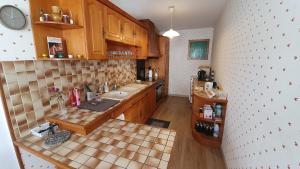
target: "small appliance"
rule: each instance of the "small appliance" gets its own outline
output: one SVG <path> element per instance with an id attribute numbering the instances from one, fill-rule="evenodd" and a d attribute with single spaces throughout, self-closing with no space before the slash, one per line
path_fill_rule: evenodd
<path id="1" fill-rule="evenodd" d="M 206 71 L 202 70 L 199 70 L 198 73 L 198 80 L 200 81 L 204 81 L 206 78 Z"/>
<path id="2" fill-rule="evenodd" d="M 137 80 L 145 81 L 146 79 L 145 63 L 145 60 L 137 60 L 136 63 L 137 76 Z"/>

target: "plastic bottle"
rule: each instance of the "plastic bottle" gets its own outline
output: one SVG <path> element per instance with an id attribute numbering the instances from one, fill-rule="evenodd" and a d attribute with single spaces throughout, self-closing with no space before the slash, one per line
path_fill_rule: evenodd
<path id="1" fill-rule="evenodd" d="M 69 99 L 71 106 L 74 106 L 72 107 L 76 106 L 76 98 L 74 94 L 74 92 L 75 91 L 71 90 L 69 92 Z"/>
<path id="2" fill-rule="evenodd" d="M 216 124 L 218 123 L 214 124 L 214 130 L 213 135 L 216 139 L 219 135 L 219 131 L 220 129 L 218 124 Z"/>
<path id="3" fill-rule="evenodd" d="M 80 92 L 78 88 L 76 88 L 74 89 L 74 93 L 76 100 L 76 106 L 79 106 L 80 104 Z"/>

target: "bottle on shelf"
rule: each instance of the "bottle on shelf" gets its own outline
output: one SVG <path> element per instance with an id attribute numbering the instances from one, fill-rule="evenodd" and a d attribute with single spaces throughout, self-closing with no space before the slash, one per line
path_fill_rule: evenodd
<path id="1" fill-rule="evenodd" d="M 216 122 L 214 125 L 213 137 L 218 138 L 219 134 L 220 127 L 219 126 Z"/>

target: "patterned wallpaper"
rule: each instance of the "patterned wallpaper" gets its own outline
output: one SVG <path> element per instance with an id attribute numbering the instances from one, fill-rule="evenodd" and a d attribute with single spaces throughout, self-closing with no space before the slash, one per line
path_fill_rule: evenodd
<path id="1" fill-rule="evenodd" d="M 67 104 L 69 90 L 75 87 L 81 89 L 81 100 L 84 100 L 84 85 L 88 83 L 95 92 L 107 81 L 111 84 L 113 83 L 122 84 L 131 83 L 135 81 L 136 77 L 136 61 L 126 60 L 115 61 L 111 60 L 106 62 L 94 61 L 74 61 L 67 60 L 63 61 L 17 61 L 1 62 L 0 67 L 0 74 L 3 81 L 3 88 L 11 120 L 16 138 L 24 137 L 30 133 L 30 129 L 46 121 L 43 116 L 59 110 L 58 103 L 54 100 L 50 101 L 51 94 L 47 91 L 54 86 L 60 88 L 63 92 Z"/>
<path id="2" fill-rule="evenodd" d="M 0 24 L 0 61 L 17 60 L 30 60 L 35 59 L 36 54 L 35 53 L 33 36 L 29 14 L 29 0 L 1 0 L 0 3 L 0 8 L 4 5 L 13 5 L 19 8 L 26 15 L 28 23 L 26 27 L 22 30 L 17 30 L 19 31 L 9 29 Z"/>
<path id="3" fill-rule="evenodd" d="M 300 168 L 300 115 L 299 111 L 300 107 L 300 46 L 300 0 L 230 0 L 218 24 L 215 39 L 215 44 L 213 52 L 213 66 L 216 71 L 217 79 L 228 92 L 229 98 L 225 130 L 222 147 L 228 168 L 233 169 L 293 169 Z"/>

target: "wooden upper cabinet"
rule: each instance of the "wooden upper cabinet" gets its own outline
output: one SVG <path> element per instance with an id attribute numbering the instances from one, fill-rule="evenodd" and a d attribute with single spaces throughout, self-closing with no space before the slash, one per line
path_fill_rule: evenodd
<path id="1" fill-rule="evenodd" d="M 144 29 L 140 26 L 136 24 L 135 25 L 134 32 L 135 36 L 134 41 L 134 45 L 139 46 L 141 46 L 142 42 L 142 29 Z"/>
<path id="2" fill-rule="evenodd" d="M 135 27 L 135 23 L 124 17 L 122 21 L 122 42 L 127 44 L 134 45 L 135 39 L 135 33 L 134 29 Z"/>
<path id="3" fill-rule="evenodd" d="M 160 56 L 159 47 L 158 37 L 156 32 L 154 23 L 150 20 L 148 19 L 144 19 L 146 20 L 140 20 L 141 23 L 147 28 L 148 32 L 148 57 L 158 57 Z"/>
<path id="4" fill-rule="evenodd" d="M 122 21 L 123 17 L 120 14 L 113 10 L 109 8 L 108 7 L 107 14 L 107 30 L 106 39 L 110 40 L 115 41 L 121 42 L 122 40 Z"/>
<path id="5" fill-rule="evenodd" d="M 145 29 L 141 29 L 141 59 L 147 59 L 148 53 L 149 49 L 148 51 L 148 45 L 149 47 L 148 42 L 149 44 L 148 39 L 148 31 Z"/>
<path id="6" fill-rule="evenodd" d="M 86 58 L 91 59 L 95 59 L 97 60 L 102 59 L 106 59 L 106 46 L 104 34 L 105 34 L 105 23 L 106 7 L 100 3 L 95 0 L 88 0 L 86 6 L 87 6 L 86 17 L 87 41 L 88 57 Z"/>

